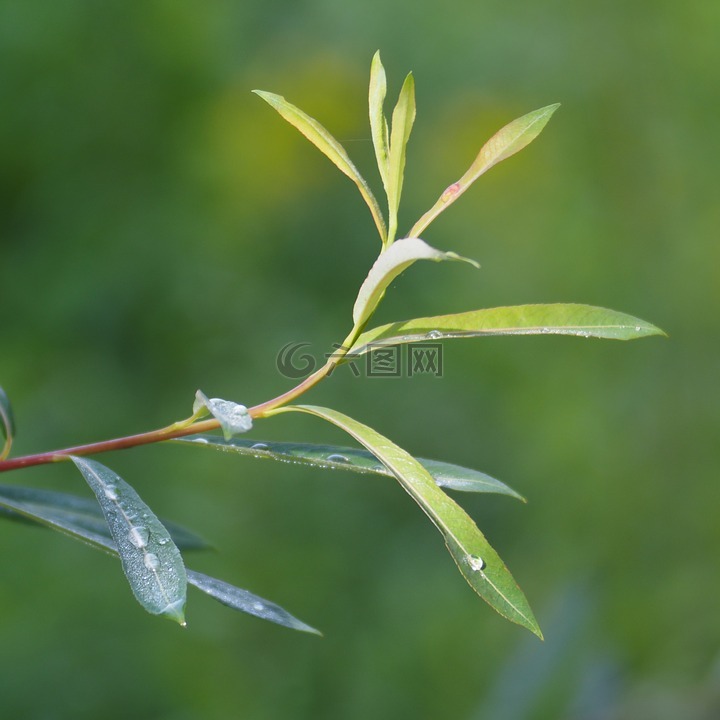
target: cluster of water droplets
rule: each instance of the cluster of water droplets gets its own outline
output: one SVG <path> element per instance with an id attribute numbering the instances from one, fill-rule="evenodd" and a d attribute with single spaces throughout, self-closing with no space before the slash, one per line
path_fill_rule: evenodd
<path id="1" fill-rule="evenodd" d="M 147 549 L 150 541 L 151 534 L 148 528 L 143 525 L 137 524 L 130 527 L 127 538 L 131 545 L 143 553 L 143 565 L 150 571 L 154 573 L 159 569 L 161 563 L 159 558 L 156 553 L 151 552 Z M 106 498 L 117 505 L 118 509 L 122 510 L 121 502 L 116 487 L 110 483 L 103 486 L 103 492 Z M 154 539 L 159 545 L 164 546 L 170 541 L 169 537 L 161 536 Z"/>
<path id="2" fill-rule="evenodd" d="M 212 414 L 220 423 L 225 438 L 229 439 L 234 435 L 249 431 L 252 427 L 253 421 L 246 406 L 230 401 L 219 398 L 208 398 L 202 391 L 198 389 L 192 411 L 197 414 L 204 408 Z"/>

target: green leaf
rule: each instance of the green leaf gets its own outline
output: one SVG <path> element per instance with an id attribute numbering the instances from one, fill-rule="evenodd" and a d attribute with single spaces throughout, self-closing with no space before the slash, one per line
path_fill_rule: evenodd
<path id="1" fill-rule="evenodd" d="M 166 616 L 184 625 L 184 607 L 186 600 L 187 577 L 182 558 L 168 531 L 130 485 L 111 470 L 96 461 L 80 457 L 71 457 L 95 495 L 102 510 L 119 553 L 123 569 L 136 598 L 148 612 Z"/>
<path id="2" fill-rule="evenodd" d="M 106 528 L 99 531 L 81 517 L 71 512 L 64 512 L 64 507 L 75 507 L 74 495 L 61 500 L 59 510 L 46 502 L 42 495 L 50 495 L 54 496 L 59 494 L 0 485 L 0 511 L 4 511 L 4 516 L 13 519 L 23 519 L 29 523 L 47 527 L 115 557 L 119 557 L 117 546 Z M 188 582 L 226 606 L 290 628 L 307 632 L 318 632 L 296 618 L 279 606 L 249 592 L 203 574 L 190 570 L 186 570 Z M 83 505 L 85 498 L 77 498 Z M 36 493 L 40 493 L 39 501 Z M 258 606 L 265 605 L 264 609 Z"/>
<path id="3" fill-rule="evenodd" d="M 56 492 L 33 488 L 0 485 L 0 498 L 22 502 L 25 508 L 46 517 L 54 518 L 61 524 L 65 524 L 86 530 L 91 534 L 113 539 L 102 511 L 95 500 L 66 493 Z M 178 548 L 184 550 L 206 550 L 211 547 L 205 540 L 193 532 L 177 524 L 161 520 Z M 7 510 L 6 513 L 9 518 L 31 522 L 28 517 Z"/>
<path id="4" fill-rule="evenodd" d="M 322 635 L 318 630 L 304 623 L 293 616 L 282 607 L 248 591 L 234 586 L 228 583 L 194 571 L 188 571 L 188 581 L 204 592 L 228 607 L 295 630 Z"/>
<path id="5" fill-rule="evenodd" d="M 376 431 L 337 411 L 315 406 L 300 405 L 277 408 L 272 414 L 295 411 L 315 415 L 343 429 L 376 456 L 395 476 L 403 487 L 425 512 L 441 533 L 450 552 L 464 577 L 474 590 L 499 613 L 508 619 L 525 627 L 542 639 L 542 634 L 524 595 L 501 560 L 470 517 L 436 485 L 428 471 L 413 457 Z"/>
<path id="6" fill-rule="evenodd" d="M 369 91 L 369 115 L 372 137 L 378 168 L 383 184 L 387 194 L 389 167 L 389 143 L 388 126 L 383 109 L 387 88 L 385 71 L 380 58 L 380 53 L 378 50 L 372 58 Z"/>
<path id="7" fill-rule="evenodd" d="M 282 117 L 299 131 L 324 154 L 347 176 L 355 183 L 370 210 L 383 243 L 386 243 L 387 231 L 381 210 L 371 190 L 366 182 L 350 159 L 345 149 L 320 123 L 289 102 L 283 97 L 266 91 L 254 90 L 253 92 L 270 104 Z"/>
<path id="8" fill-rule="evenodd" d="M 229 440 L 232 436 L 246 432 L 252 429 L 253 422 L 247 408 L 243 405 L 218 398 L 209 399 L 202 391 L 198 389 L 193 407 L 193 416 L 201 416 L 201 412 L 204 408 L 218 421 L 225 438 Z"/>
<path id="9" fill-rule="evenodd" d="M 100 533 L 88 527 L 86 522 L 77 522 L 77 518 L 70 513 L 59 511 L 42 503 L 28 502 L 24 500 L 19 488 L 10 488 L 5 486 L 0 489 L 0 507 L 3 511 L 3 517 L 8 519 L 17 520 L 22 519 L 31 524 L 36 524 L 50 528 L 98 549 L 117 555 L 116 545 L 107 532 Z"/>
<path id="10" fill-rule="evenodd" d="M 496 164 L 523 149 L 539 135 L 553 114 L 558 108 L 560 104 L 554 104 L 531 112 L 511 122 L 496 133 L 481 149 L 476 159 L 464 175 L 445 190 L 432 208 L 413 226 L 408 236 L 415 237 L 422 233 L 437 216 L 459 198 L 479 177 Z"/>
<path id="11" fill-rule="evenodd" d="M 189 444 L 260 459 L 268 459 L 291 464 L 306 465 L 323 469 L 344 470 L 358 473 L 394 477 L 392 473 L 368 451 L 350 447 L 314 444 L 234 439 L 226 440 L 210 435 L 199 435 L 173 439 L 174 443 Z M 502 482 L 479 471 L 440 461 L 416 458 L 434 478 L 438 486 L 457 491 L 504 494 L 524 501 L 523 497 Z"/>
<path id="12" fill-rule="evenodd" d="M 455 314 L 397 322 L 374 328 L 360 335 L 344 360 L 371 351 L 378 346 L 440 339 L 502 335 L 538 335 L 550 334 L 623 340 L 629 340 L 655 335 L 664 335 L 663 331 L 653 325 L 630 315 L 598 307 L 578 304 L 534 304 L 485 309 Z"/>
<path id="13" fill-rule="evenodd" d="M 12 445 L 12 441 L 15 434 L 15 423 L 11 405 L 8 397 L 2 387 L 0 387 L 0 432 L 4 439 L 3 447 L 0 451 L 0 461 L 5 459 L 9 454 Z"/>
<path id="14" fill-rule="evenodd" d="M 445 260 L 458 260 L 470 263 L 476 267 L 480 267 L 475 261 L 464 258 L 452 252 L 444 252 L 433 248 L 419 238 L 409 238 L 399 240 L 384 250 L 374 263 L 360 289 L 353 310 L 353 317 L 356 327 L 360 327 L 365 324 L 375 310 L 389 284 L 406 269 L 416 261 L 421 259 L 439 262 Z"/>
<path id="15" fill-rule="evenodd" d="M 391 130 L 389 153 L 388 180 L 386 188 L 389 212 L 388 225 L 388 243 L 393 243 L 397 230 L 398 212 L 402 191 L 406 158 L 406 148 L 412 129 L 416 113 L 414 82 L 412 74 L 408 74 L 402 87 L 397 104 L 393 112 Z"/>

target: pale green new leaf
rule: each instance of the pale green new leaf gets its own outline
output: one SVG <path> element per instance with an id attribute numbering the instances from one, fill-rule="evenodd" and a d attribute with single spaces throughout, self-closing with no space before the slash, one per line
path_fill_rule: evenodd
<path id="1" fill-rule="evenodd" d="M 21 502 L 26 509 L 53 518 L 59 523 L 86 530 L 92 534 L 112 539 L 111 533 L 99 504 L 95 500 L 67 493 L 24 487 L 0 485 L 0 498 Z M 180 550 L 206 550 L 211 547 L 204 539 L 188 529 L 171 522 L 161 520 L 177 546 Z M 27 518 L 9 510 L 5 513 L 10 519 L 27 520 Z"/>
<path id="2" fill-rule="evenodd" d="M 369 115 L 372 138 L 379 172 L 387 194 L 388 183 L 389 139 L 387 121 L 384 114 L 384 102 L 387 90 L 386 75 L 380 57 L 380 53 L 378 50 L 372 58 L 369 89 Z"/>
<path id="3" fill-rule="evenodd" d="M 48 497 L 61 495 L 40 490 L 40 500 L 32 489 L 0 486 L 0 512 L 4 517 L 22 520 L 52 529 L 115 557 L 119 557 L 117 546 L 107 528 L 99 531 L 78 514 L 64 511 L 64 507 L 76 507 L 78 502 L 86 499 L 69 496 L 56 507 L 47 502 Z M 292 629 L 320 634 L 318 631 L 294 617 L 280 606 L 250 592 L 209 576 L 187 569 L 186 573 L 188 582 L 226 606 Z"/>
<path id="4" fill-rule="evenodd" d="M 388 324 L 374 328 L 360 335 L 344 360 L 368 352 L 379 346 L 439 339 L 504 335 L 541 335 L 550 334 L 623 340 L 629 340 L 655 335 L 664 335 L 663 331 L 647 322 L 626 314 L 598 307 L 579 304 L 532 304 L 484 309 L 448 315 L 416 319 Z"/>
<path id="5" fill-rule="evenodd" d="M 416 113 L 414 82 L 412 74 L 408 74 L 401 89 L 398 101 L 392 115 L 389 154 L 388 179 L 386 189 L 388 200 L 388 244 L 393 242 L 397 232 L 398 212 L 402 191 L 406 158 L 406 150 Z"/>
<path id="6" fill-rule="evenodd" d="M 232 453 L 259 459 L 268 459 L 292 464 L 307 465 L 321 469 L 344 470 L 358 473 L 394 477 L 392 473 L 369 451 L 351 447 L 257 440 L 252 441 L 235 438 L 227 440 L 211 435 L 200 435 L 174 439 L 172 443 L 187 444 Z M 416 458 L 434 478 L 438 486 L 457 491 L 504 494 L 524 501 L 523 497 L 501 481 L 479 471 L 440 461 Z"/>
<path id="7" fill-rule="evenodd" d="M 5 459 L 9 454 L 12 445 L 12 441 L 15 434 L 15 423 L 12 408 L 8 397 L 2 387 L 0 387 L 0 431 L 4 440 L 2 449 L 0 451 L 0 460 Z"/>
<path id="8" fill-rule="evenodd" d="M 445 260 L 458 260 L 470 263 L 476 267 L 480 267 L 475 261 L 464 258 L 454 253 L 440 251 L 430 246 L 419 238 L 408 238 L 399 240 L 384 250 L 374 263 L 360 289 L 353 310 L 353 317 L 356 327 L 361 327 L 370 317 L 375 310 L 389 284 L 406 269 L 416 261 L 421 259 L 439 262 Z"/>
<path id="9" fill-rule="evenodd" d="M 371 212 L 382 241 L 386 243 L 387 231 L 381 210 L 372 192 L 366 182 L 350 159 L 345 149 L 320 123 L 286 100 L 283 96 L 260 90 L 252 91 L 270 104 L 281 116 L 298 130 L 324 154 L 346 175 L 355 183 L 368 206 Z"/>
<path id="10" fill-rule="evenodd" d="M 247 432 L 252 428 L 253 422 L 246 406 L 230 401 L 218 398 L 209 398 L 199 389 L 194 400 L 193 411 L 194 416 L 201 416 L 204 410 L 210 413 L 220 424 L 221 429 L 226 439 L 228 439 L 237 434 Z"/>
<path id="11" fill-rule="evenodd" d="M 403 487 L 425 512 L 444 537 L 445 543 L 463 575 L 474 590 L 499 613 L 508 619 L 525 627 L 542 638 L 542 634 L 524 595 L 501 560 L 467 513 L 438 487 L 429 473 L 416 459 L 374 430 L 337 411 L 315 406 L 300 405 L 279 408 L 272 413 L 299 411 L 317 416 L 343 429 L 377 457 L 395 476 Z"/>
<path id="12" fill-rule="evenodd" d="M 113 471 L 96 461 L 80 457 L 71 457 L 96 496 L 118 550 L 125 575 L 137 600 L 149 613 L 164 615 L 184 625 L 184 608 L 186 597 L 187 576 L 181 555 L 166 528 L 132 488 Z"/>
<path id="13" fill-rule="evenodd" d="M 409 237 L 415 237 L 422 233 L 433 220 L 463 194 L 476 179 L 496 164 L 523 149 L 539 135 L 553 114 L 558 108 L 560 104 L 554 104 L 531 112 L 511 122 L 496 133 L 481 149 L 475 160 L 468 170 L 461 178 L 446 189 L 432 208 L 420 218 L 408 234 Z"/>

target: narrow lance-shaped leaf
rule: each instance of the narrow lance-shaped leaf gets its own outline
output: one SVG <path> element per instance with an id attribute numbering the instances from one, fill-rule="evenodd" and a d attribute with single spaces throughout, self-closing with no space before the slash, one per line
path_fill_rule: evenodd
<path id="1" fill-rule="evenodd" d="M 281 116 L 298 130 L 324 154 L 346 175 L 355 183 L 370 210 L 383 243 L 385 243 L 387 236 L 387 231 L 381 210 L 369 186 L 350 159 L 345 149 L 320 123 L 289 102 L 283 97 L 266 91 L 254 90 L 253 92 L 270 104 Z"/>
<path id="2" fill-rule="evenodd" d="M 62 492 L 57 492 L 34 488 L 0 485 L 0 497 L 21 502 L 25 508 L 54 518 L 76 528 L 82 528 L 93 534 L 112 539 L 111 533 L 99 504 L 93 499 Z M 205 540 L 186 528 L 171 522 L 161 520 L 179 549 L 184 550 L 206 550 L 211 547 Z M 13 513 L 7 515 L 13 519 L 21 519 L 25 517 Z"/>
<path id="3" fill-rule="evenodd" d="M 113 556 L 119 557 L 117 546 L 108 532 L 97 532 L 72 513 L 63 511 L 64 506 L 75 506 L 75 500 L 85 500 L 73 496 L 56 509 L 44 498 L 39 502 L 32 489 L 0 486 L 0 516 L 11 518 L 21 518 L 28 522 L 49 528 Z M 186 570 L 188 582 L 228 607 L 292 629 L 320 634 L 317 630 L 299 620 L 278 605 L 248 591 L 195 571 Z M 44 494 L 56 496 L 60 494 L 37 491 Z M 33 501 L 27 502 L 24 498 L 29 498 Z"/>
<path id="4" fill-rule="evenodd" d="M 384 104 L 387 88 L 385 71 L 380 58 L 380 53 L 378 50 L 372 58 L 369 89 L 369 115 L 371 132 L 378 168 L 383 184 L 387 194 L 388 182 L 389 141 L 387 121 L 384 114 Z"/>
<path id="5" fill-rule="evenodd" d="M 391 477 L 395 476 L 370 452 L 357 448 L 316 444 L 234 439 L 227 440 L 211 435 L 199 435 L 176 439 L 171 442 L 223 451 L 259 459 L 268 459 L 291 464 L 306 465 L 323 469 L 340 470 Z M 500 481 L 479 471 L 440 461 L 416 458 L 434 478 L 438 486 L 457 491 L 502 494 L 524 500 L 522 496 Z"/>
<path id="6" fill-rule="evenodd" d="M 543 335 L 550 334 L 622 340 L 628 340 L 657 335 L 664 335 L 663 331 L 651 324 L 630 315 L 599 307 L 577 304 L 537 304 L 492 308 L 448 315 L 416 319 L 379 326 L 360 335 L 344 360 L 371 351 L 378 346 L 429 340 L 505 335 Z"/>
<path id="7" fill-rule="evenodd" d="M 475 267 L 480 267 L 475 261 L 464 258 L 452 252 L 444 252 L 433 248 L 419 238 L 408 238 L 399 240 L 382 252 L 370 270 L 359 291 L 353 310 L 353 317 L 356 327 L 362 326 L 370 317 L 375 310 L 389 284 L 400 274 L 417 260 L 430 260 L 438 262 L 445 260 L 457 260 L 469 263 Z"/>
<path id="8" fill-rule="evenodd" d="M 295 630 L 321 635 L 319 631 L 296 618 L 280 606 L 248 591 L 234 586 L 226 582 L 195 571 L 188 571 L 188 581 L 204 592 L 228 607 Z"/>
<path id="9" fill-rule="evenodd" d="M 272 414 L 296 411 L 314 415 L 334 424 L 347 432 L 383 462 L 432 521 L 444 537 L 446 545 L 463 575 L 472 588 L 498 612 L 508 619 L 527 628 L 542 638 L 542 634 L 524 595 L 501 560 L 467 513 L 439 488 L 425 468 L 413 457 L 376 431 L 339 412 L 322 407 L 302 405 L 277 408 Z"/>
<path id="10" fill-rule="evenodd" d="M 184 625 L 184 607 L 186 599 L 187 578 L 182 558 L 168 531 L 130 485 L 108 468 L 94 460 L 78 457 L 71 457 L 95 495 L 102 510 L 119 553 L 124 571 L 135 597 L 149 613 L 164 615 Z"/>
<path id="11" fill-rule="evenodd" d="M 539 135 L 553 114 L 558 108 L 560 104 L 554 104 L 531 112 L 511 122 L 496 133 L 481 149 L 477 157 L 466 173 L 461 178 L 446 189 L 432 208 L 420 218 L 408 234 L 409 237 L 415 237 L 421 234 L 436 217 L 460 197 L 476 179 L 496 164 L 523 149 Z"/>
<path id="12" fill-rule="evenodd" d="M 388 200 L 388 244 L 393 242 L 397 233 L 398 217 L 398 212 L 402 191 L 406 158 L 406 150 L 416 113 L 414 82 L 412 74 L 408 74 L 402 87 L 392 118 L 389 153 L 388 178 L 386 189 Z"/>
<path id="13" fill-rule="evenodd" d="M 0 432 L 3 438 L 3 445 L 0 451 L 0 460 L 4 460 L 9 455 L 15 433 L 15 423 L 12 408 L 8 397 L 2 387 L 0 387 Z"/>
<path id="14" fill-rule="evenodd" d="M 109 533 L 97 532 L 97 528 L 90 528 L 87 523 L 79 522 L 71 514 L 55 508 L 45 503 L 31 502 L 25 500 L 20 488 L 0 486 L 0 505 L 3 519 L 20 520 L 52 529 L 95 548 L 117 556 L 116 546 Z"/>

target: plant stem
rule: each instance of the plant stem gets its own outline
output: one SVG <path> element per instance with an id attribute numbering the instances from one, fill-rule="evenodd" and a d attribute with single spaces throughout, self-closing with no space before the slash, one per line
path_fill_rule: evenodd
<path id="1" fill-rule="evenodd" d="M 129 436 L 52 451 L 10 459 L 0 462 L 0 472 L 32 466 L 67 460 L 71 455 L 80 456 L 125 449 L 162 441 L 177 437 L 215 429 L 220 426 L 218 420 L 212 419 L 198 422 L 188 426 L 171 430 L 166 428 Z"/>
<path id="2" fill-rule="evenodd" d="M 0 461 L 0 472 L 49 463 L 67 461 L 71 455 L 83 456 L 124 449 L 160 442 L 184 436 L 218 429 L 221 425 L 215 418 L 198 421 L 180 421 L 167 427 L 139 434 L 92 443 Z M 328 375 L 346 353 L 359 332 L 355 328 L 343 344 L 342 348 L 329 359 L 327 363 L 290 390 L 272 399 L 252 407 L 248 411 L 252 418 L 265 418 L 270 411 L 293 400 L 309 390 Z"/>

